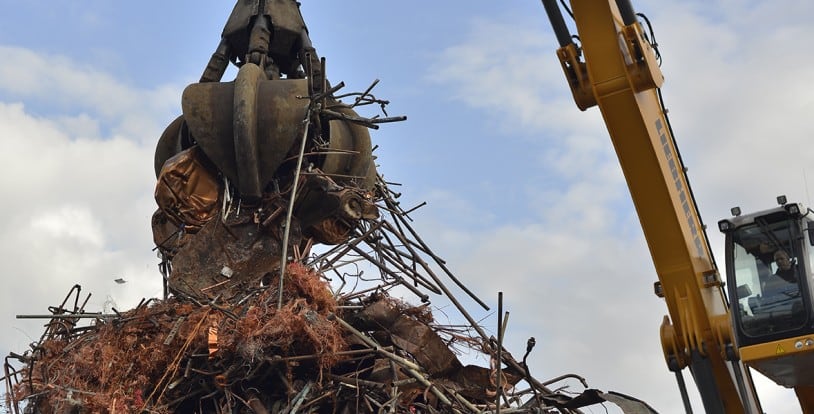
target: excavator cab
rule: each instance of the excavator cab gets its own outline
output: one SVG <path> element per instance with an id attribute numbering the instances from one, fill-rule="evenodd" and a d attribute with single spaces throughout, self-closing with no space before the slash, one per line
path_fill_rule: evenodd
<path id="1" fill-rule="evenodd" d="M 743 362 L 759 371 L 779 384 L 789 387 L 808 386 L 814 385 L 814 375 L 801 368 L 810 366 L 814 356 L 814 325 L 812 301 L 813 295 L 811 274 L 814 257 L 814 215 L 798 203 L 786 203 L 785 196 L 779 196 L 778 207 L 742 216 L 738 208 L 732 209 L 733 217 L 719 221 L 719 228 L 726 236 L 725 248 L 728 292 L 732 310 L 733 323 Z"/>

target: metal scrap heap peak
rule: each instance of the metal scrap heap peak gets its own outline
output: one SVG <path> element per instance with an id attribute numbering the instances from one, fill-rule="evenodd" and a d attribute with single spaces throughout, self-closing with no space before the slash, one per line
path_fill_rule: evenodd
<path id="1" fill-rule="evenodd" d="M 579 412 L 578 407 L 624 398 L 590 389 L 575 397 L 548 389 L 548 385 L 574 375 L 541 382 L 532 377 L 525 362 L 535 344 L 531 340 L 521 363 L 503 348 L 504 328 L 491 337 L 466 310 L 443 282 L 450 281 L 487 311 L 487 307 L 449 269 L 412 228 L 409 214 L 376 168 L 369 130 L 404 117 L 387 117 L 384 101 L 371 94 L 376 81 L 363 92 L 338 95 L 344 84 L 329 85 L 324 60 L 317 55 L 295 0 L 240 0 L 227 21 L 220 41 L 199 82 L 189 85 L 182 95 L 182 115 L 172 122 L 158 140 L 155 156 L 157 209 L 151 222 L 165 286 L 164 298 L 145 300 L 132 310 L 110 314 L 87 312 L 77 284 L 60 305 L 51 307 L 45 332 L 29 351 L 6 358 L 7 407 L 13 412 L 70 413 L 112 412 L 195 413 L 477 413 L 489 411 L 521 413 Z M 435 321 L 429 306 L 431 296 L 453 303 L 465 324 L 444 325 Z M 463 348 L 484 358 L 490 367 L 462 364 L 455 351 Z M 365 105 L 377 105 L 386 116 L 361 117 L 355 110 Z M 234 81 L 220 81 L 229 63 L 239 68 Z M 414 295 L 423 304 L 414 306 L 392 294 Z M 23 363 L 16 369 L 9 360 Z"/>

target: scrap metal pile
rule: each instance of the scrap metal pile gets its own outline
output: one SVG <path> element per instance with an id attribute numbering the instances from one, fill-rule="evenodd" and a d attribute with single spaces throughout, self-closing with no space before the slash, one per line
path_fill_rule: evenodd
<path id="1" fill-rule="evenodd" d="M 106 314 L 85 311 L 90 294 L 82 299 L 77 285 L 60 305 L 52 307 L 45 333 L 29 353 L 9 356 L 25 363 L 15 369 L 7 358 L 5 363 L 9 410 L 16 412 L 102 412 L 209 413 L 232 412 L 277 413 L 457 412 L 464 413 L 495 411 L 499 395 L 503 413 L 578 413 L 577 407 L 625 398 L 588 389 L 579 396 L 551 390 L 548 386 L 567 377 L 583 380 L 572 374 L 541 383 L 530 375 L 524 359 L 520 363 L 500 344 L 502 337 L 491 337 L 474 321 L 465 329 L 436 323 L 427 303 L 415 307 L 386 293 L 403 285 L 424 299 L 434 292 L 450 292 L 425 259 L 443 268 L 443 262 L 417 237 L 407 237 L 398 227 L 412 233 L 403 210 L 393 203 L 392 220 L 366 220 L 351 239 L 323 253 L 287 263 L 281 296 L 276 275 L 225 300 L 222 295 L 173 295 L 166 299 L 144 301 L 131 311 Z M 377 268 L 379 274 L 374 280 L 362 281 L 364 275 L 342 272 L 363 260 Z M 478 353 L 491 362 L 488 367 L 462 364 L 454 350 Z M 373 285 L 367 289 L 344 288 L 356 284 Z M 464 318 L 472 319 L 461 307 Z"/>
<path id="2" fill-rule="evenodd" d="M 325 78 L 325 64 L 313 48 L 296 2 L 289 0 L 240 0 L 229 17 L 220 42 L 199 83 L 188 86 L 182 97 L 183 115 L 170 124 L 159 140 L 155 156 L 157 210 L 151 222 L 165 284 L 165 298 L 146 300 L 130 311 L 107 314 L 88 312 L 76 285 L 61 304 L 51 308 L 44 334 L 28 351 L 5 358 L 7 408 L 13 412 L 56 413 L 137 412 L 170 413 L 417 413 L 498 411 L 520 413 L 579 412 L 578 407 L 609 401 L 632 407 L 645 406 L 627 397 L 588 389 L 576 396 L 548 389 L 549 385 L 572 375 L 541 382 L 532 377 L 525 362 L 535 343 L 531 338 L 521 362 L 502 346 L 506 318 L 499 305 L 497 335 L 488 335 L 443 282 L 451 281 L 487 311 L 488 307 L 462 284 L 413 229 L 409 215 L 398 203 L 399 196 L 377 172 L 368 130 L 401 118 L 364 118 L 354 108 L 372 104 L 384 109 L 387 102 L 371 95 L 373 85 L 364 92 L 340 95 L 341 83 L 332 88 Z M 428 305 L 432 295 L 453 304 L 465 326 L 436 323 Z M 457 358 L 456 349 L 482 355 L 489 367 L 465 365 Z M 234 82 L 219 81 L 230 61 L 240 68 Z M 395 297 L 395 293 L 417 297 L 423 305 L 415 306 Z"/>

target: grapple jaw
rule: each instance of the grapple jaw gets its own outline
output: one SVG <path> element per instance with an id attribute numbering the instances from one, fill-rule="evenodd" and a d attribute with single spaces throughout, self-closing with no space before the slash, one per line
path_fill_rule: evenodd
<path id="1" fill-rule="evenodd" d="M 303 136 L 308 111 L 314 109 L 316 116 L 311 118 L 312 124 L 306 137 L 309 153 L 306 157 L 309 165 L 343 183 L 351 184 L 370 190 L 376 173 L 372 155 L 371 139 L 367 127 L 351 121 L 323 116 L 318 109 L 310 108 L 311 100 L 307 97 L 307 79 L 289 79 L 267 80 L 257 65 L 246 64 L 239 70 L 236 80 L 232 82 L 197 83 L 187 86 L 182 96 L 183 115 L 170 124 L 158 142 L 155 159 L 155 167 L 157 177 L 165 161 L 182 150 L 196 144 L 217 168 L 220 174 L 234 184 L 240 196 L 250 200 L 258 200 L 274 181 L 284 177 L 289 171 L 285 163 L 297 156 L 296 150 Z M 326 106 L 348 118 L 359 118 L 353 109 L 336 101 L 326 100 Z"/>
<path id="2" fill-rule="evenodd" d="M 369 130 L 383 119 L 366 119 L 332 95 L 341 85 L 330 90 L 324 76 L 325 65 L 312 46 L 295 1 L 288 0 L 239 0 L 224 30 L 222 37 L 199 82 L 189 85 L 182 94 L 182 115 L 169 124 L 157 143 L 154 162 L 157 179 L 156 198 L 159 208 L 153 217 L 153 239 L 171 271 L 167 278 L 168 291 L 195 297 L 205 295 L 209 286 L 217 285 L 222 295 L 242 286 L 259 283 L 264 277 L 284 267 L 289 251 L 307 250 L 313 243 L 338 244 L 348 240 L 361 222 L 379 217 L 373 189 L 377 178 Z M 234 80 L 225 83 L 220 80 L 229 61 L 240 67 Z M 230 269 L 230 282 L 222 287 L 222 269 Z"/>

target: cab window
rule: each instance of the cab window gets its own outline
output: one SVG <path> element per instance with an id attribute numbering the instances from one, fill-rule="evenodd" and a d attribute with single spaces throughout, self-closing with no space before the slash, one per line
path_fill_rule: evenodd
<path id="1" fill-rule="evenodd" d="M 791 223 L 785 220 L 771 223 L 757 220 L 755 224 L 736 229 L 733 235 L 733 252 L 735 280 L 737 284 L 737 300 L 739 316 L 742 331 L 748 336 L 755 337 L 770 335 L 801 328 L 806 321 L 799 281 L 804 272 L 801 264 L 806 260 L 796 254 L 802 250 L 796 243 L 795 233 Z"/>

